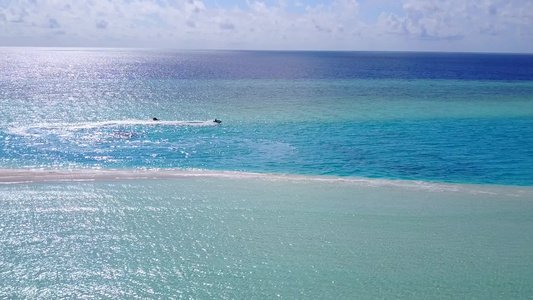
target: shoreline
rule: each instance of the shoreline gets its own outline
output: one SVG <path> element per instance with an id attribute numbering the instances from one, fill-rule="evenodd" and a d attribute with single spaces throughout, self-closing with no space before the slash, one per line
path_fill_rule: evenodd
<path id="1" fill-rule="evenodd" d="M 330 176 L 324 175 L 309 175 L 262 173 L 192 169 L 83 169 L 61 170 L 39 169 L 0 169 L 0 185 L 7 185 L 49 183 L 64 183 L 87 182 L 114 181 L 158 180 L 171 179 L 238 179 L 274 181 L 308 182 L 330 184 L 344 184 L 356 186 L 373 187 L 377 188 L 382 187 L 441 192 L 455 192 L 471 194 L 502 194 L 510 196 L 521 196 L 529 194 L 533 197 L 533 186 L 523 186 L 453 183 L 412 180 Z"/>

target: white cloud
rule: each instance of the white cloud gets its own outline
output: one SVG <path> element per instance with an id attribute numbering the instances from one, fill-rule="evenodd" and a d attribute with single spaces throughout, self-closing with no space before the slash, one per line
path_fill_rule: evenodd
<path id="1" fill-rule="evenodd" d="M 305 6 L 304 1 L 286 1 L 268 2 L 243 0 L 242 5 L 219 7 L 209 7 L 201 0 L 158 0 L 86 1 L 52 0 L 44 2 L 28 0 L 16 0 L 1 3 L 0 8 L 0 45 L 69 46 L 119 46 L 142 47 L 273 49 L 366 50 L 421 50 L 482 51 L 488 48 L 492 51 L 533 52 L 533 0 L 404 0 L 401 12 L 395 1 L 387 0 L 375 1 L 374 7 L 383 10 L 378 18 L 369 1 L 361 5 L 357 0 L 334 0 Z M 306 8 L 294 11 L 294 7 Z"/>
<path id="2" fill-rule="evenodd" d="M 511 1 L 487 0 L 482 1 L 474 0 L 451 0 L 447 1 L 431 0 L 407 0 L 404 4 L 405 17 L 400 17 L 393 14 L 382 14 L 380 21 L 389 33 L 401 34 L 412 37 L 446 39 L 450 38 L 483 35 L 501 35 L 513 34 L 530 35 L 533 24 L 533 2 L 520 0 Z"/>
<path id="3" fill-rule="evenodd" d="M 533 2 L 525 0 L 513 0 L 509 1 L 493 0 L 450 0 L 446 1 L 432 0 L 405 0 L 403 7 L 405 16 L 399 16 L 395 14 L 383 13 L 379 18 L 378 23 L 385 33 L 402 36 L 410 40 L 459 41 L 456 45 L 462 45 L 462 49 L 471 50 L 467 47 L 477 46 L 477 51 L 489 50 L 533 52 Z"/>

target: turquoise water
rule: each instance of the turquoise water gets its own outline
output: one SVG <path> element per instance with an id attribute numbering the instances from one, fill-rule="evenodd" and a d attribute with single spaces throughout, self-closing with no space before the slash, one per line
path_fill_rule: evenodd
<path id="1" fill-rule="evenodd" d="M 328 175 L 475 183 L 530 185 L 533 181 L 532 146 L 533 86 L 532 82 L 467 82 L 444 80 L 351 80 L 183 80 L 137 80 L 127 81 L 105 80 L 78 81 L 50 80 L 27 80 L 11 82 L 8 90 L 4 90 L 4 109 L 1 113 L 0 142 L 4 150 L 0 160 L 4 168 L 186 168 L 318 175 Z M 209 121 L 215 118 L 224 120 L 220 127 Z M 164 122 L 155 123 L 150 120 L 155 115 Z"/>
<path id="2" fill-rule="evenodd" d="M 4 71 L 0 79 L 0 168 L 85 169 L 128 168 L 195 169 L 420 180 L 439 182 L 474 183 L 531 186 L 533 182 L 533 60 L 531 55 L 513 55 L 410 53 L 202 51 L 176 52 L 125 50 L 49 49 L 3 49 L 0 65 Z M 218 127 L 212 121 L 216 118 L 224 120 Z M 153 116 L 163 121 L 157 123 L 151 122 Z"/>
<path id="3" fill-rule="evenodd" d="M 1 297 L 38 299 L 91 297 L 117 299 L 151 298 L 180 299 L 434 299 L 528 299 L 532 294 L 533 259 L 531 231 L 533 219 L 533 190 L 512 188 L 367 181 L 352 182 L 320 181 L 312 177 L 296 179 L 243 179 L 236 176 L 232 178 L 189 178 L 166 180 L 17 185 L 5 186 L 0 189 L 0 241 Z"/>
<path id="4" fill-rule="evenodd" d="M 533 295 L 533 233 L 533 60 L 531 55 L 412 53 L 199 51 L 188 52 L 94 49 L 0 49 L 0 280 L 0 298 L 15 299 L 85 298 L 130 299 L 530 299 Z"/>

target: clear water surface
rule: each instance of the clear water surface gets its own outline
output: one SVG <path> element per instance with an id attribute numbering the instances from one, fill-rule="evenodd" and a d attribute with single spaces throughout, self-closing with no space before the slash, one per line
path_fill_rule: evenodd
<path id="1" fill-rule="evenodd" d="M 182 52 L 138 50 L 40 49 L 1 49 L 0 66 L 0 166 L 4 168 L 50 168 L 54 169 L 137 168 L 202 169 L 419 180 L 447 182 L 516 185 L 533 185 L 533 55 L 415 53 L 197 51 Z M 211 126 L 214 118 L 223 119 L 221 126 Z M 149 122 L 153 116 L 165 122 Z"/>
<path id="2" fill-rule="evenodd" d="M 171 51 L 103 49 L 9 49 L 0 49 L 0 170 L 0 190 L 0 298 L 15 299 L 96 298 L 111 299 L 530 299 L 533 294 L 533 234 L 533 55 L 337 52 Z M 176 171 L 177 179 L 125 180 L 128 174 L 151 168 L 150 175 Z M 188 176 L 183 169 L 202 169 L 206 176 Z M 219 172 L 215 170 L 254 172 L 261 173 Z M 214 118 L 222 119 L 220 126 L 212 122 Z"/>

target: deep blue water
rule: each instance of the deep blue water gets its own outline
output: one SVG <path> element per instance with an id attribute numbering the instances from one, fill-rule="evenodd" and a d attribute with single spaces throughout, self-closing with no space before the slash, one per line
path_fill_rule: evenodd
<path id="1" fill-rule="evenodd" d="M 3 48 L 0 63 L 3 78 L 23 78 L 130 79 L 296 79 L 430 79 L 525 81 L 533 81 L 533 55 L 519 54 L 438 53 L 382 52 L 309 52 L 287 51 L 173 51 L 102 49 L 104 50 L 78 49 L 44 49 L 36 50 Z"/>
<path id="2" fill-rule="evenodd" d="M 533 185 L 533 55 L 430 53 L 348 52 L 174 51 L 62 49 L 2 49 L 0 59 L 0 168 L 190 168 L 299 174 L 345 176 L 491 184 Z M 217 126 L 209 121 L 216 117 L 224 122 Z M 149 122 L 155 116 L 164 121 L 159 123 Z"/>

